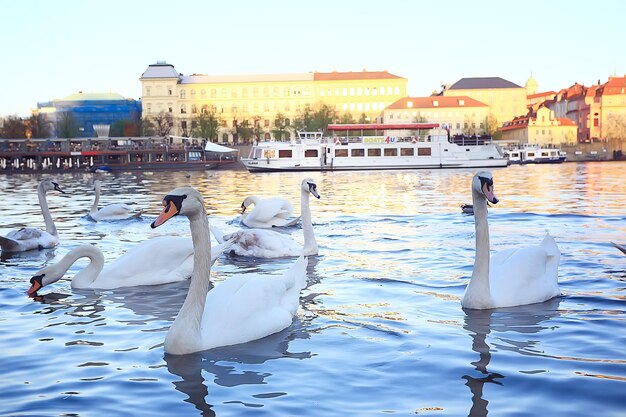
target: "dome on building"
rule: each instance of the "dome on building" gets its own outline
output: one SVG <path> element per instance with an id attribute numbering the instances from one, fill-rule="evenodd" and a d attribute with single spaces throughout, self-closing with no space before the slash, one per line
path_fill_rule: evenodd
<path id="1" fill-rule="evenodd" d="M 537 93 L 538 89 L 538 82 L 531 75 L 528 79 L 525 84 L 525 87 L 527 91 L 527 95 L 532 95 Z"/>
<path id="2" fill-rule="evenodd" d="M 123 96 L 117 93 L 89 93 L 77 92 L 79 93 L 70 94 L 61 100 L 68 101 L 113 101 L 126 100 Z"/>

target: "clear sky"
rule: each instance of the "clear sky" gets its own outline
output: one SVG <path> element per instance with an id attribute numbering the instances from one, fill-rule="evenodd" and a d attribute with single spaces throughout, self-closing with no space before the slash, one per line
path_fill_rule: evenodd
<path id="1" fill-rule="evenodd" d="M 6 0 L 1 3 L 0 115 L 28 116 L 37 104 L 78 92 L 116 92 L 128 98 L 139 99 L 141 94 L 139 78 L 149 64 L 164 59 L 183 74 L 200 73 L 213 75 L 385 70 L 408 79 L 408 93 L 412 96 L 424 96 L 464 77 L 498 76 L 523 86 L 531 74 L 539 82 L 539 91 L 559 90 L 577 82 L 587 85 L 606 81 L 610 75 L 626 75 L 626 3 L 621 0 L 473 0 L 374 0 L 249 0 L 101 0 Z"/>

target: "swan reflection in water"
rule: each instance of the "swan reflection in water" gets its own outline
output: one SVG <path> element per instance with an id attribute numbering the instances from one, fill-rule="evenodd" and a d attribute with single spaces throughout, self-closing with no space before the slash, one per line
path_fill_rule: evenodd
<path id="1" fill-rule="evenodd" d="M 549 328 L 541 324 L 550 320 L 559 315 L 558 307 L 562 297 L 555 297 L 545 302 L 521 306 L 483 310 L 465 309 L 464 327 L 472 338 L 472 350 L 479 354 L 479 360 L 471 363 L 481 376 L 464 375 L 463 377 L 472 394 L 472 406 L 468 416 L 475 417 L 483 417 L 488 415 L 488 402 L 483 395 L 483 390 L 485 383 L 491 383 L 503 386 L 503 380 L 506 376 L 496 372 L 488 371 L 492 356 L 490 347 L 486 340 L 490 333 L 502 334 L 506 332 L 516 332 L 522 334 L 535 334 Z M 506 347 L 500 347 L 501 350 L 509 350 L 519 352 L 523 349 L 525 354 L 530 352 L 524 349 L 536 343 L 529 340 L 524 343 L 513 343 L 499 336 L 495 336 L 496 339 L 507 343 Z"/>
<path id="2" fill-rule="evenodd" d="M 182 378 L 173 382 L 175 389 L 189 396 L 185 401 L 190 403 L 205 416 L 216 416 L 212 404 L 208 403 L 209 388 L 212 383 L 226 387 L 233 387 L 245 384 L 261 385 L 266 383 L 265 379 L 271 376 L 271 373 L 245 370 L 246 365 L 259 365 L 271 360 L 284 358 L 299 359 L 307 359 L 312 357 L 312 352 L 289 352 L 289 342 L 298 339 L 306 339 L 310 337 L 303 323 L 295 319 L 291 326 L 284 330 L 261 339 L 238 345 L 223 347 L 186 355 L 171 355 L 166 353 L 164 357 L 169 372 Z M 203 371 L 213 375 L 212 380 L 204 380 Z M 260 408 L 261 404 L 247 404 L 246 405 Z"/>

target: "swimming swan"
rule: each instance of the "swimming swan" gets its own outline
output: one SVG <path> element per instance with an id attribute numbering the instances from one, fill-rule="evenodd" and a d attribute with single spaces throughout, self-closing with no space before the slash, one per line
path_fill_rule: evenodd
<path id="1" fill-rule="evenodd" d="M 54 247 L 59 243 L 58 233 L 50 213 L 46 198 L 47 191 L 55 190 L 65 194 L 56 182 L 50 179 L 42 179 L 38 186 L 38 198 L 46 226 L 46 231 L 36 228 L 28 227 L 12 231 L 4 237 L 0 237 L 0 246 L 3 252 L 21 252 L 36 249 L 42 249 Z"/>
<path id="2" fill-rule="evenodd" d="M 77 247 L 70 251 L 58 262 L 40 269 L 30 280 L 31 286 L 28 292 L 29 296 L 36 293 L 39 289 L 58 281 L 76 261 L 84 257 L 90 260 L 88 265 L 76 273 L 71 282 L 72 288 L 85 289 L 109 289 L 145 285 L 155 285 L 184 280 L 190 277 L 193 269 L 193 245 L 191 239 L 187 237 L 171 236 L 159 236 L 140 243 L 126 252 L 114 261 L 106 265 L 103 253 L 97 246 L 86 244 Z M 230 241 L 217 246 L 211 259 L 211 265 L 217 259 L 230 244 Z"/>
<path id="3" fill-rule="evenodd" d="M 290 325 L 298 309 L 300 292 L 306 285 L 306 274 L 307 258 L 300 256 L 291 267 L 282 277 L 257 275 L 253 276 L 239 275 L 228 278 L 209 291 L 211 246 L 209 238 L 209 224 L 202 197 L 199 192 L 189 186 L 174 190 L 163 198 L 163 210 L 151 226 L 158 227 L 172 217 L 180 214 L 189 218 L 194 250 L 194 264 L 188 294 L 176 318 L 166 336 L 164 346 L 165 352 L 172 354 L 186 354 L 222 346 L 227 346 L 259 339 L 282 330 Z"/>
<path id="4" fill-rule="evenodd" d="M 558 285 L 558 271 L 560 252 L 552 236 L 547 233 L 540 245 L 502 251 L 490 258 L 489 231 L 487 217 L 487 201 L 495 205 L 498 201 L 494 193 L 492 173 L 480 172 L 473 177 L 472 190 L 476 235 L 476 254 L 472 276 L 461 302 L 463 308 L 478 309 L 485 309 L 523 305 L 542 302 L 561 294 Z"/>
<path id="5" fill-rule="evenodd" d="M 122 220 L 140 217 L 142 213 L 142 210 L 135 212 L 132 207 L 124 203 L 115 203 L 104 206 L 98 210 L 98 205 L 101 192 L 101 180 L 95 180 L 94 182 L 95 198 L 92 206 L 89 215 L 94 221 L 111 220 Z"/>
<path id="6" fill-rule="evenodd" d="M 317 255 L 318 247 L 314 234 L 309 203 L 309 193 L 319 199 L 316 183 L 311 179 L 304 179 L 301 184 L 301 212 L 303 235 L 304 241 L 302 246 L 294 240 L 291 236 L 271 230 L 263 229 L 244 229 L 225 235 L 216 227 L 211 227 L 212 232 L 218 242 L 233 240 L 233 244 L 229 251 L 240 256 L 265 258 L 294 257 L 302 255 L 308 256 Z"/>
<path id="7" fill-rule="evenodd" d="M 289 201 L 280 197 L 273 197 L 266 199 L 261 199 L 256 196 L 250 196 L 245 198 L 241 206 L 241 220 L 244 225 L 253 228 L 267 228 L 292 226 L 296 224 L 300 218 L 290 219 L 293 213 L 293 207 Z M 247 209 L 250 205 L 255 205 L 249 213 L 245 213 Z"/>

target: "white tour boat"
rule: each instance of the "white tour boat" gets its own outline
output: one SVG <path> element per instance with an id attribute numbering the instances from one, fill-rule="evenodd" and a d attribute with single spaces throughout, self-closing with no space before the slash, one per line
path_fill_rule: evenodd
<path id="1" fill-rule="evenodd" d="M 328 125 L 328 131 L 333 133 L 333 137 L 323 137 L 322 132 L 298 132 L 298 137 L 287 142 L 273 141 L 260 142 L 253 145 L 249 157 L 240 159 L 250 172 L 293 171 L 349 170 L 409 169 L 424 168 L 483 168 L 506 167 L 508 163 L 501 148 L 489 140 L 476 141 L 472 144 L 459 144 L 452 141 L 446 131 L 441 129 L 442 134 L 419 135 L 424 131 L 431 132 L 441 127 L 436 123 L 406 123 L 402 124 L 366 124 Z M 351 136 L 349 132 L 360 132 L 361 136 Z M 363 132 L 374 132 L 374 136 L 364 136 Z"/>
<path id="2" fill-rule="evenodd" d="M 534 144 L 523 144 L 525 145 L 509 148 L 505 148 L 504 153 L 510 164 L 548 163 L 561 163 L 566 161 L 566 154 L 558 148 L 550 147 L 544 147 Z"/>

